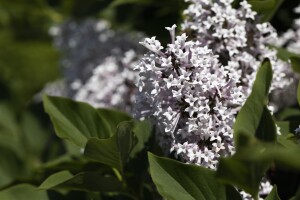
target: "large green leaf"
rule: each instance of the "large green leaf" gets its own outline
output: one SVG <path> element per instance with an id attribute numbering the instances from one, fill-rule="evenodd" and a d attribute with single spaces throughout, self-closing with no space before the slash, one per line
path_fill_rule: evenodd
<path id="1" fill-rule="evenodd" d="M 112 131 L 107 121 L 102 117 L 98 111 L 89 105 L 85 103 L 77 102 L 65 98 L 59 97 L 53 97 L 44 95 L 44 104 L 45 110 L 50 116 L 55 128 L 57 135 L 61 138 L 69 140 L 80 147 L 84 147 L 88 139 L 92 137 L 101 138 L 107 138 L 112 135 Z"/>
<path id="2" fill-rule="evenodd" d="M 277 192 L 277 188 L 276 185 L 275 185 L 272 190 L 270 194 L 264 199 L 267 200 L 280 200 L 280 198 Z"/>
<path id="3" fill-rule="evenodd" d="M 134 135 L 132 131 L 134 124 L 133 122 L 121 122 L 118 126 L 117 130 L 115 135 L 107 139 L 103 139 L 93 138 L 89 139 L 85 148 L 84 155 L 88 159 L 102 163 L 122 171 L 125 163 L 126 162 L 133 147 L 135 142 Z"/>
<path id="4" fill-rule="evenodd" d="M 272 142 L 276 141 L 277 131 L 273 117 L 267 107 L 268 106 L 264 106 L 264 108 L 260 121 L 259 126 L 258 126 L 255 134 L 256 138 L 260 139 L 260 140 L 268 142 Z"/>
<path id="5" fill-rule="evenodd" d="M 72 190 L 77 190 L 91 192 L 119 192 L 123 190 L 123 187 L 121 182 L 114 176 L 110 176 L 103 174 L 100 172 L 82 172 L 74 176 L 70 172 L 66 171 L 62 171 L 52 175 L 49 177 L 41 184 L 40 189 L 55 189 L 59 190 L 63 189 Z"/>
<path id="6" fill-rule="evenodd" d="M 252 9 L 258 13 L 258 14 L 262 16 L 261 22 L 262 21 L 269 21 L 273 16 L 277 10 L 283 2 L 283 0 L 248 0 L 248 3 L 252 5 Z"/>
<path id="7" fill-rule="evenodd" d="M 214 171 L 198 166 L 188 164 L 184 164 L 180 162 L 165 158 L 158 157 L 150 153 L 148 155 L 149 159 L 151 176 L 159 192 L 165 199 L 172 200 L 207 200 L 205 199 L 214 200 L 223 200 L 228 199 L 233 200 L 241 200 L 241 198 L 235 189 L 231 187 L 227 186 L 227 187 L 217 182 Z"/>
<path id="8" fill-rule="evenodd" d="M 26 184 L 20 184 L 1 191 L 0 192 L 0 199 L 3 200 L 47 200 L 49 199 L 47 195 L 46 191 L 42 191 L 37 189 L 36 187 Z"/>
<path id="9" fill-rule="evenodd" d="M 125 121 L 129 121 L 132 120 L 132 117 L 128 114 L 124 112 L 113 109 L 100 108 L 98 109 L 97 110 L 99 114 L 105 118 L 105 119 L 109 124 L 113 133 L 116 131 L 117 125 L 121 122 Z"/>
<path id="10" fill-rule="evenodd" d="M 280 112 L 278 116 L 278 119 L 281 120 L 288 120 L 290 118 L 296 117 L 300 118 L 300 110 L 296 108 L 286 108 Z"/>
<path id="11" fill-rule="evenodd" d="M 220 159 L 218 168 L 217 172 L 217 176 L 219 180 L 225 183 L 237 186 L 237 187 L 242 189 L 252 195 L 254 198 L 258 196 L 259 188 L 261 180 L 265 172 L 268 168 L 270 164 L 270 162 L 263 161 L 259 163 L 254 163 L 249 161 L 245 161 L 240 159 L 233 156 L 234 157 L 223 159 L 225 158 Z"/>
<path id="12" fill-rule="evenodd" d="M 292 169 L 300 172 L 300 160 L 298 159 L 300 152 L 299 146 L 293 145 L 288 144 L 288 148 L 280 145 L 269 143 L 256 142 L 253 145 L 242 148 L 233 156 L 229 158 L 221 158 L 218 166 L 217 175 L 218 179 L 226 183 L 234 184 L 235 186 L 240 188 L 253 195 L 253 198 L 257 196 L 259 189 L 259 184 L 262 177 L 267 168 L 271 166 L 272 163 L 276 163 L 276 166 L 280 166 L 284 168 Z"/>
<path id="13" fill-rule="evenodd" d="M 296 171 L 300 171 L 300 162 L 299 158 L 300 150 L 299 146 L 292 146 L 292 145 L 287 148 L 282 146 L 270 144 L 264 144 L 258 143 L 253 146 L 244 148 L 234 155 L 234 157 L 238 160 L 247 162 L 256 163 L 258 164 L 264 162 L 276 162 L 276 164 L 286 168 L 290 168 L 296 170 Z"/>
<path id="14" fill-rule="evenodd" d="M 236 121 L 234 125 L 234 130 L 235 144 L 238 148 L 248 142 L 248 138 L 252 138 L 255 136 L 260 139 L 266 141 L 275 141 L 276 137 L 275 125 L 273 120 L 267 108 L 269 88 L 271 84 L 272 76 L 272 68 L 269 60 L 265 60 L 262 64 L 257 74 L 256 79 L 253 86 L 252 91 L 238 115 Z"/>
<path id="15" fill-rule="evenodd" d="M 145 148 L 145 145 L 149 140 L 152 134 L 153 130 L 153 125 L 148 121 L 136 121 L 134 125 L 133 132 L 137 139 L 137 143 L 134 146 L 130 154 L 130 157 L 133 157 L 138 153 Z"/>

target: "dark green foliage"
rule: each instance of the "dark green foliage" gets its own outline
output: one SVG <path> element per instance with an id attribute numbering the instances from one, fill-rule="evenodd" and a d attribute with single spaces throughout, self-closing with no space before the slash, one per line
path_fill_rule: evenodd
<path id="1" fill-rule="evenodd" d="M 217 200 L 221 200 L 232 199 L 241 200 L 241 198 L 235 189 L 218 183 L 215 177 L 215 172 L 211 170 L 201 167 L 192 165 L 184 164 L 183 163 L 165 158 L 161 158 L 149 153 L 148 155 L 150 164 L 150 172 L 153 180 L 156 185 L 158 190 L 163 197 L 167 199 L 174 200 L 179 200 L 183 199 L 188 200 L 202 200 L 206 199 Z"/>

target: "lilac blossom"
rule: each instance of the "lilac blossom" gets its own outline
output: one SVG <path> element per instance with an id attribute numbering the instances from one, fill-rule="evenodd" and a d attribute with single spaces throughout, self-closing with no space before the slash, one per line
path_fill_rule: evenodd
<path id="1" fill-rule="evenodd" d="M 175 25 L 170 28 L 167 28 L 170 32 L 172 42 L 165 47 L 154 37 L 145 39 L 141 44 L 151 51 L 144 56 L 139 64 L 136 68 L 140 72 L 140 77 L 137 85 L 139 90 L 137 98 L 137 104 L 144 110 L 138 110 L 137 116 L 142 117 L 152 117 L 157 128 L 158 137 L 161 144 L 167 151 L 171 151 L 178 158 L 188 163 L 192 163 L 214 169 L 216 168 L 218 158 L 222 156 L 226 156 L 230 155 L 234 152 L 232 127 L 235 119 L 236 111 L 234 108 L 241 106 L 245 99 L 243 88 L 239 86 L 240 80 L 229 70 L 230 66 L 226 65 L 222 65 L 219 61 L 219 56 L 213 54 L 212 50 L 202 45 L 197 41 L 191 41 L 185 33 L 175 37 Z"/>
<path id="2" fill-rule="evenodd" d="M 239 8 L 236 9 L 232 7 L 233 0 L 218 0 L 214 1 L 208 0 L 185 0 L 191 4 L 184 12 L 186 18 L 182 26 L 183 30 L 193 36 L 195 40 L 206 46 L 212 50 L 214 54 L 219 55 L 220 62 L 225 65 L 229 65 L 233 73 L 240 78 L 240 83 L 246 94 L 250 94 L 252 85 L 258 68 L 265 58 L 269 58 L 273 67 L 274 76 L 271 88 L 271 91 L 275 91 L 283 90 L 293 83 L 293 79 L 285 74 L 291 72 L 290 64 L 277 58 L 277 51 L 268 47 L 269 43 L 277 39 L 277 34 L 274 28 L 268 23 L 259 23 L 259 17 L 256 12 L 251 9 L 251 5 L 244 0 L 240 4 Z"/>
<path id="3" fill-rule="evenodd" d="M 133 67 L 140 56 L 144 53 L 144 49 L 137 42 L 142 38 L 142 34 L 138 33 L 131 33 L 113 30 L 108 22 L 101 20 L 88 19 L 80 22 L 71 21 L 67 21 L 60 26 L 52 28 L 51 32 L 54 37 L 55 46 L 60 50 L 63 56 L 61 63 L 63 73 L 68 89 L 68 96 L 76 100 L 86 102 L 96 107 L 107 107 L 116 108 L 124 111 L 131 112 L 136 90 L 135 83 L 137 79 L 137 73 L 133 71 Z"/>
<path id="4" fill-rule="evenodd" d="M 231 155 L 234 151 L 232 130 L 236 115 L 250 93 L 258 69 L 264 59 L 268 58 L 272 64 L 274 76 L 271 88 L 271 92 L 283 90 L 293 83 L 293 78 L 286 75 L 291 71 L 289 62 L 285 62 L 277 58 L 277 51 L 270 48 L 269 44 L 277 38 L 277 34 L 274 28 L 268 23 L 259 23 L 259 17 L 256 12 L 252 11 L 251 6 L 246 1 L 242 1 L 238 10 L 231 6 L 232 0 L 186 0 L 190 5 L 184 12 L 186 18 L 182 26 L 182 34 L 175 38 L 175 25 L 166 28 L 170 33 L 172 42 L 165 47 L 154 37 L 145 39 L 141 44 L 151 51 L 143 57 L 140 63 L 136 68 L 141 75 L 138 84 L 139 92 L 137 98 L 137 117 L 152 119 L 157 129 L 157 136 L 161 146 L 182 161 L 203 166 L 212 169 L 216 169 L 220 157 Z M 260 195 L 266 195 L 273 189 L 269 181 L 264 178 L 260 187 Z M 250 195 L 242 192 L 244 199 L 251 199 Z"/>
<path id="5" fill-rule="evenodd" d="M 275 90 L 271 95 L 271 105 L 275 111 L 279 109 L 283 108 L 287 106 L 291 106 L 297 103 L 297 90 L 299 78 L 298 74 L 293 72 L 290 68 L 286 68 L 285 72 L 284 72 L 286 77 L 289 77 L 292 83 L 285 87 L 285 90 Z M 296 54 L 300 55 L 300 18 L 299 18 L 295 20 L 294 21 L 293 26 L 274 40 L 273 39 L 272 44 L 278 47 L 283 48 L 284 48 L 290 52 Z M 298 7 L 294 9 L 296 14 L 300 14 L 300 4 Z M 282 98 L 282 96 L 287 96 L 290 98 Z"/>

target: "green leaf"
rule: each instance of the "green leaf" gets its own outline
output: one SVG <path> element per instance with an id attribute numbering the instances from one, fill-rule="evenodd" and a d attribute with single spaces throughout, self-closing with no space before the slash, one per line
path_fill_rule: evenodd
<path id="1" fill-rule="evenodd" d="M 295 57 L 297 56 L 293 56 L 291 57 L 290 57 L 292 68 L 294 72 L 300 73 L 300 56 Z"/>
<path id="2" fill-rule="evenodd" d="M 287 148 L 281 146 L 275 145 L 259 144 L 259 143 L 254 146 L 245 148 L 235 155 L 237 159 L 253 163 L 257 163 L 258 164 L 264 162 L 275 162 L 277 166 L 281 166 L 286 168 L 290 168 L 297 171 L 300 171 L 300 161 L 299 159 L 300 149 L 298 146 L 294 148 L 291 146 Z"/>
<path id="3" fill-rule="evenodd" d="M 267 108 L 268 97 L 269 89 L 271 83 L 272 77 L 272 68 L 269 60 L 265 60 L 262 64 L 257 74 L 256 79 L 253 86 L 252 91 L 238 115 L 236 121 L 234 125 L 234 130 L 235 144 L 238 148 L 248 142 L 254 135 L 258 138 L 262 140 L 269 141 L 274 141 L 276 138 L 276 132 L 274 132 L 275 126 L 274 122 Z M 268 124 L 266 126 L 262 125 L 266 123 Z"/>
<path id="4" fill-rule="evenodd" d="M 287 149 L 283 146 L 271 143 L 256 142 L 255 144 L 242 148 L 233 156 L 229 158 L 221 158 L 219 164 L 217 172 L 217 176 L 219 180 L 223 182 L 232 184 L 239 188 L 241 188 L 252 195 L 256 198 L 259 190 L 259 185 L 260 181 L 263 176 L 264 172 L 270 167 L 272 163 L 276 163 L 276 166 L 280 166 L 286 169 L 290 169 L 300 171 L 300 162 L 299 158 L 300 150 L 299 146 L 289 145 Z"/>
<path id="5" fill-rule="evenodd" d="M 115 0 L 108 6 L 112 7 L 121 6 L 121 5 L 130 4 L 139 4 L 144 5 L 151 4 L 151 1 L 147 0 Z"/>
<path id="6" fill-rule="evenodd" d="M 299 117 L 300 119 L 300 110 L 295 108 L 285 108 L 284 110 L 280 112 L 278 116 L 279 120 L 280 120 L 284 121 L 289 119 L 290 118 L 295 117 Z"/>
<path id="7" fill-rule="evenodd" d="M 0 192 L 0 199 L 3 200 L 43 200 L 47 200 L 49 199 L 47 195 L 46 191 L 43 191 L 39 190 L 35 187 L 28 184 L 20 184 L 1 191 Z"/>
<path id="8" fill-rule="evenodd" d="M 97 110 L 102 117 L 108 122 L 113 133 L 116 131 L 117 125 L 121 122 L 125 121 L 129 121 L 132 120 L 132 117 L 126 113 L 124 112 L 112 109 L 99 108 L 101 109 L 97 109 Z"/>
<path id="9" fill-rule="evenodd" d="M 137 139 L 137 143 L 134 146 L 130 154 L 131 159 L 133 157 L 142 150 L 144 149 L 145 145 L 149 140 L 152 134 L 153 130 L 153 125 L 148 121 L 137 121 L 134 126 L 133 131 Z"/>
<path id="10" fill-rule="evenodd" d="M 276 141 L 276 136 L 277 136 L 276 132 L 277 132 L 275 124 L 273 117 L 270 112 L 266 106 L 264 106 L 264 109 L 261 117 L 260 122 L 255 134 L 256 138 L 260 139 L 260 140 L 268 142 L 272 142 Z"/>
<path id="11" fill-rule="evenodd" d="M 74 176 L 68 171 L 62 171 L 60 172 L 56 172 L 58 173 L 53 174 L 49 177 L 41 184 L 39 188 L 42 189 L 49 189 L 54 187 L 65 182 L 66 181 L 72 178 Z"/>
<path id="12" fill-rule="evenodd" d="M 295 195 L 296 196 L 294 196 L 288 200 L 299 200 L 300 198 L 300 189 L 299 187 Z"/>
<path id="13" fill-rule="evenodd" d="M 80 147 L 84 147 L 88 139 L 92 137 L 101 138 L 101 139 L 111 137 L 112 133 L 111 129 L 107 121 L 100 115 L 98 111 L 89 105 L 85 103 L 78 102 L 68 99 L 60 97 L 53 97 L 45 95 L 43 99 L 44 103 L 45 110 L 50 116 L 55 128 L 57 135 L 62 138 L 69 140 Z"/>
<path id="14" fill-rule="evenodd" d="M 283 2 L 283 0 L 248 0 L 248 3 L 252 5 L 252 9 L 258 13 L 258 14 L 262 16 L 262 17 L 261 21 L 265 22 L 266 21 L 270 21 L 277 10 Z"/>
<path id="15" fill-rule="evenodd" d="M 151 176 L 159 192 L 165 199 L 172 200 L 207 200 L 205 199 L 213 200 L 217 200 L 234 199 L 241 200 L 241 198 L 235 189 L 229 186 L 223 185 L 217 182 L 214 171 L 202 167 L 189 164 L 184 164 L 180 162 L 169 159 L 156 156 L 148 152 L 148 156 L 150 165 L 150 170 Z"/>
<path id="16" fill-rule="evenodd" d="M 266 200 L 281 200 L 277 192 L 277 188 L 275 184 L 271 192 L 265 199 Z"/>
<path id="17" fill-rule="evenodd" d="M 291 57 L 298 57 L 300 56 L 296 54 L 291 52 L 284 48 L 279 47 L 271 45 L 269 46 L 277 51 L 277 54 L 278 58 L 284 61 L 288 61 Z"/>
<path id="18" fill-rule="evenodd" d="M 117 169 L 123 171 L 124 164 L 125 164 L 134 145 L 135 140 L 132 131 L 134 125 L 133 122 L 121 122 L 118 127 L 116 134 L 111 137 L 107 139 L 101 139 L 93 138 L 89 139 L 85 148 L 84 155 L 87 158 L 94 161 L 102 163 Z"/>
<path id="19" fill-rule="evenodd" d="M 41 185 L 41 186 L 38 188 L 47 190 L 52 189 L 63 190 L 61 189 L 73 190 L 77 190 L 91 192 L 113 192 L 122 191 L 123 189 L 122 183 L 115 177 L 113 176 L 103 175 L 102 173 L 98 172 L 83 172 L 78 174 L 74 176 L 69 172 L 67 171 L 62 171 L 57 173 L 56 173 L 47 178 Z"/>
<path id="20" fill-rule="evenodd" d="M 280 133 L 283 135 L 289 134 L 290 132 L 290 122 L 288 121 L 276 121 L 276 125 L 280 128 Z"/>
<path id="21" fill-rule="evenodd" d="M 297 90 L 297 97 L 298 103 L 300 106 L 300 82 L 299 82 Z"/>
<path id="22" fill-rule="evenodd" d="M 282 134 L 284 135 L 280 135 L 278 138 L 278 143 L 284 147 L 287 148 L 295 148 L 299 146 L 299 143 L 296 137 L 294 136 L 296 135 L 290 134 Z"/>
<path id="23" fill-rule="evenodd" d="M 258 196 L 259 188 L 261 180 L 265 172 L 268 168 L 271 162 L 267 162 L 263 161 L 260 163 L 254 163 L 247 161 L 242 160 L 233 156 L 234 157 L 226 158 L 222 158 L 220 159 L 218 168 L 217 172 L 217 176 L 220 181 L 224 183 L 234 185 L 242 189 L 252 195 L 254 198 Z"/>

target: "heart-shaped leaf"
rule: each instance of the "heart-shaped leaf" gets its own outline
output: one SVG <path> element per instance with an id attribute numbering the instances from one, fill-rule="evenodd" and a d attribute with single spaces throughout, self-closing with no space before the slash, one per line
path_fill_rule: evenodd
<path id="1" fill-rule="evenodd" d="M 241 200 L 239 193 L 235 189 L 230 186 L 226 186 L 221 184 L 216 180 L 214 171 L 199 166 L 188 164 L 184 164 L 180 162 L 173 160 L 165 158 L 158 157 L 148 152 L 148 156 L 150 165 L 150 170 L 151 176 L 159 192 L 165 199 L 172 200 L 204 200 L 208 199 L 213 200 Z"/>
<path id="2" fill-rule="evenodd" d="M 45 95 L 43 99 L 45 110 L 49 115 L 54 125 L 57 135 L 62 138 L 70 141 L 80 147 L 84 147 L 88 139 L 92 137 L 101 138 L 106 138 L 111 137 L 113 133 L 108 123 L 100 113 L 95 109 L 89 105 L 85 103 L 77 102 L 66 98 L 58 97 L 53 97 Z"/>
<path id="3" fill-rule="evenodd" d="M 116 134 L 111 137 L 107 139 L 103 139 L 93 138 L 89 139 L 85 148 L 84 155 L 87 158 L 94 161 L 102 163 L 122 171 L 125 163 L 126 162 L 133 147 L 135 142 L 134 137 L 132 130 L 134 126 L 134 122 L 121 122 L 117 128 Z"/>

